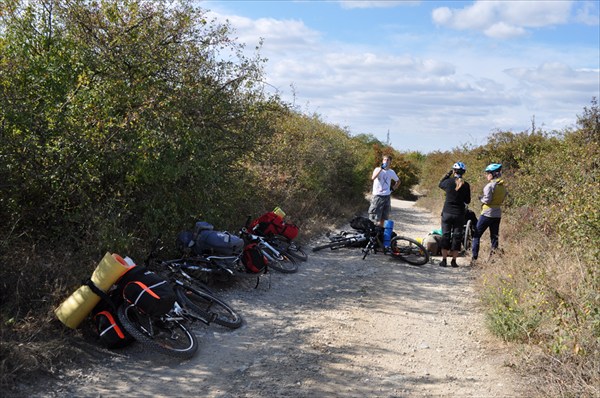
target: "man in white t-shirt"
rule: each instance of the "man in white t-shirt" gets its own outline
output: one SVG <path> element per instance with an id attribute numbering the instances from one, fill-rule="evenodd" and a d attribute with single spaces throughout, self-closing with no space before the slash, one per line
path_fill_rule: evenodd
<path id="1" fill-rule="evenodd" d="M 383 157 L 381 166 L 374 169 L 372 176 L 373 186 L 371 203 L 368 211 L 370 220 L 383 227 L 385 220 L 389 218 L 391 210 L 391 194 L 400 184 L 399 176 L 391 168 L 392 157 L 389 155 L 384 155 Z M 391 185 L 393 180 L 395 182 L 394 186 Z"/>

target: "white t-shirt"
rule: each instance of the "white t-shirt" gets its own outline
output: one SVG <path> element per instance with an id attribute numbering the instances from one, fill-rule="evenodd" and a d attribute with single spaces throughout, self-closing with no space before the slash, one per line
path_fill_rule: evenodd
<path id="1" fill-rule="evenodd" d="M 392 180 L 396 181 L 400 180 L 394 170 L 388 169 L 390 170 L 381 170 L 377 177 L 373 182 L 373 187 L 372 194 L 380 196 L 386 196 L 391 194 Z"/>

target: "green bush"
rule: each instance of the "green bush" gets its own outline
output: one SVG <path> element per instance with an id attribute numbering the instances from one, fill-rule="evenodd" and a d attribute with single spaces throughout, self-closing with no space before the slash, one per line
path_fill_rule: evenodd
<path id="1" fill-rule="evenodd" d="M 318 116 L 300 115 L 276 97 L 262 93 L 262 58 L 243 56 L 243 46 L 236 43 L 229 26 L 208 21 L 203 10 L 186 1 L 172 3 L 136 1 L 38 1 L 10 0 L 0 3 L 0 253 L 0 349 L 3 359 L 0 364 L 1 386 L 40 368 L 49 369 L 73 352 L 61 342 L 60 328 L 52 310 L 89 276 L 106 251 L 129 255 L 140 264 L 147 254 L 149 242 L 160 233 L 169 250 L 178 231 L 192 227 L 196 220 L 210 221 L 217 229 L 237 231 L 246 219 L 281 206 L 301 228 L 301 237 L 321 224 L 366 211 L 365 191 L 370 187 L 369 176 L 383 150 L 394 151 L 370 136 L 351 137 L 347 130 L 321 122 Z M 407 188 L 417 177 L 417 170 L 399 154 L 397 170 Z M 64 345 L 60 355 L 48 355 L 46 348 Z M 45 358 L 38 363 L 32 357 Z"/>
<path id="2" fill-rule="evenodd" d="M 468 165 L 467 180 L 472 186 L 472 197 L 476 198 L 486 182 L 482 171 L 487 163 L 502 163 L 509 196 L 505 203 L 500 238 L 503 255 L 495 255 L 490 263 L 483 264 L 480 282 L 480 292 L 490 330 L 504 340 L 525 343 L 533 348 L 528 351 L 534 359 L 526 362 L 527 372 L 533 376 L 542 394 L 568 396 L 592 396 L 600 383 L 598 372 L 600 361 L 600 270 L 597 264 L 600 252 L 600 132 L 598 101 L 594 99 L 579 118 L 577 129 L 549 133 L 538 131 L 517 133 L 499 132 L 493 134 L 485 145 L 473 148 L 457 148 L 450 152 L 437 152 L 428 155 L 422 164 L 423 177 L 419 188 L 427 195 L 418 202 L 438 213 L 444 196 L 437 187 L 438 180 L 454 161 L 461 160 Z M 541 355 L 533 354 L 535 347 L 543 349 Z M 471 206 L 477 212 L 479 208 L 475 201 Z M 488 244 L 484 237 L 482 245 Z"/>

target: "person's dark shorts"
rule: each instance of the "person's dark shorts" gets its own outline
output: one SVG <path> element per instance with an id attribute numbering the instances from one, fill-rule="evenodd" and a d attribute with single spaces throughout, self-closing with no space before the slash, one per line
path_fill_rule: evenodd
<path id="1" fill-rule="evenodd" d="M 442 241 L 441 248 L 448 250 L 460 250 L 461 248 L 465 218 L 465 214 L 457 215 L 445 213 L 442 213 Z"/>
<path id="2" fill-rule="evenodd" d="M 385 220 L 389 218 L 391 211 L 391 195 L 383 196 L 378 195 L 374 195 L 371 200 L 371 203 L 368 211 L 369 217 L 372 221 L 377 223 L 381 220 Z"/>

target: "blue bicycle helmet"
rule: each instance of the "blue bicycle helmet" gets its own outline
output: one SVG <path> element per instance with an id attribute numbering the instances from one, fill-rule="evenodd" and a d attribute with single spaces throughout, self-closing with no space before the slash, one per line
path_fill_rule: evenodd
<path id="1" fill-rule="evenodd" d="M 458 162 L 453 165 L 453 168 L 457 174 L 464 174 L 466 171 L 466 165 L 462 162 Z"/>
<path id="2" fill-rule="evenodd" d="M 484 171 L 486 172 L 490 172 L 491 173 L 501 171 L 502 165 L 503 164 L 493 163 L 487 166 Z"/>

